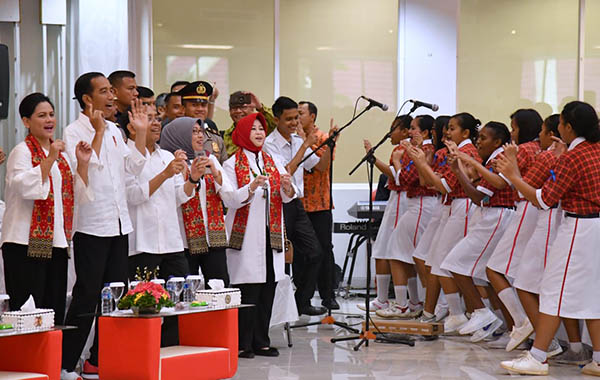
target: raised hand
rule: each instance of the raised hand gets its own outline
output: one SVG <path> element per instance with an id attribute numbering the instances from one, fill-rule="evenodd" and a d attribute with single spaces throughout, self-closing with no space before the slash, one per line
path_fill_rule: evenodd
<path id="1" fill-rule="evenodd" d="M 402 158 L 406 151 L 403 149 L 397 149 L 392 152 L 392 163 L 393 163 L 399 166 L 401 162 Z"/>
<path id="2" fill-rule="evenodd" d="M 495 166 L 498 171 L 506 176 L 506 177 L 511 178 L 517 177 L 520 175 L 518 167 L 516 162 L 508 157 L 501 155 L 495 160 Z"/>
<path id="3" fill-rule="evenodd" d="M 210 98 L 210 100 L 214 102 L 218 97 L 220 93 L 217 86 L 215 81 L 213 84 L 213 92 Z"/>
<path id="4" fill-rule="evenodd" d="M 400 146 L 401 146 L 406 150 L 410 149 L 412 146 L 411 142 L 409 141 L 404 141 L 404 140 L 400 142 Z"/>
<path id="5" fill-rule="evenodd" d="M 284 174 L 280 175 L 281 186 L 283 190 L 286 194 L 290 194 L 292 191 L 292 179 L 291 175 L 286 173 L 287 174 Z"/>
<path id="6" fill-rule="evenodd" d="M 254 93 L 250 92 L 244 92 L 244 94 L 249 95 L 250 95 L 251 102 L 250 105 L 254 107 L 257 110 L 262 109 L 262 104 L 259 99 Z"/>
<path id="7" fill-rule="evenodd" d="M 204 166 L 201 165 L 200 162 L 201 157 L 197 157 L 192 161 L 190 171 L 190 176 L 193 181 L 197 181 L 201 178 L 205 171 Z"/>
<path id="8" fill-rule="evenodd" d="M 306 140 L 306 135 L 303 128 L 302 127 L 300 123 L 299 123 L 296 129 L 296 134 L 304 140 Z"/>
<path id="9" fill-rule="evenodd" d="M 175 159 L 183 161 L 185 161 L 187 160 L 187 156 L 184 150 L 179 149 L 174 152 Z"/>
<path id="10" fill-rule="evenodd" d="M 150 124 L 148 118 L 147 109 L 142 103 L 140 99 L 134 99 L 131 103 L 131 111 L 128 111 L 129 121 L 136 133 L 144 132 L 148 130 Z"/>
<path id="11" fill-rule="evenodd" d="M 318 142 L 318 138 L 315 132 L 311 133 L 306 136 L 305 143 L 308 147 L 310 147 L 314 145 Z"/>
<path id="12" fill-rule="evenodd" d="M 564 141 L 559 138 L 555 136 L 553 136 L 550 138 L 554 141 L 551 147 L 551 148 L 553 152 L 556 156 L 560 156 L 562 154 L 567 151 L 567 145 Z"/>
<path id="13" fill-rule="evenodd" d="M 93 107 L 92 102 L 88 103 L 86 107 L 89 115 L 90 122 L 92 126 L 96 132 L 102 132 L 105 130 L 106 124 L 103 112 L 100 110 L 95 110 Z"/>
<path id="14" fill-rule="evenodd" d="M 79 163 L 87 163 L 90 161 L 92 154 L 92 148 L 90 144 L 86 142 L 82 141 L 80 141 L 76 146 L 75 152 L 78 164 Z"/>
<path id="15" fill-rule="evenodd" d="M 412 160 L 416 162 L 426 162 L 427 160 L 426 156 L 423 150 L 420 149 L 416 147 L 411 147 L 407 152 Z"/>
<path id="16" fill-rule="evenodd" d="M 371 150 L 372 146 L 369 140 L 365 139 L 363 140 L 363 144 L 365 151 L 365 152 L 369 152 Z"/>
<path id="17" fill-rule="evenodd" d="M 333 117 L 332 119 L 331 117 L 330 122 L 329 136 L 331 136 L 339 130 L 338 126 L 339 125 L 335 124 Z M 334 140 L 335 141 L 337 142 L 339 135 L 337 135 Z"/>
<path id="18" fill-rule="evenodd" d="M 508 157 L 510 159 L 516 159 L 518 150 L 518 146 L 513 142 L 511 142 L 503 145 L 504 153 L 503 151 L 504 156 Z"/>
<path id="19" fill-rule="evenodd" d="M 182 172 L 185 168 L 185 162 L 175 159 L 174 158 L 163 171 L 164 175 L 166 175 L 168 179 L 169 178 L 173 177 L 173 176 Z"/>
<path id="20" fill-rule="evenodd" d="M 449 139 L 445 141 L 444 142 L 450 153 L 456 153 L 458 150 L 458 148 L 455 142 Z"/>
<path id="21" fill-rule="evenodd" d="M 48 157 L 49 158 L 54 161 L 58 158 L 60 152 L 64 152 L 65 150 L 65 144 L 62 140 L 58 139 L 54 141 L 53 141 L 51 145 L 50 146 Z"/>

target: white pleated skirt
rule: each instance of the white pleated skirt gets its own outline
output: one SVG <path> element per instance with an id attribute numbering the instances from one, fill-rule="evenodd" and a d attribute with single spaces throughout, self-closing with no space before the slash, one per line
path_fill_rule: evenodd
<path id="1" fill-rule="evenodd" d="M 444 206 L 441 202 L 441 197 L 439 202 L 435 204 L 431 218 L 420 239 L 413 253 L 413 257 L 421 260 L 426 261 L 430 253 L 430 249 L 437 241 L 439 234 L 439 232 L 443 226 L 442 221 L 448 217 L 449 206 Z"/>
<path id="2" fill-rule="evenodd" d="M 477 208 L 468 198 L 453 199 L 451 206 L 444 206 L 449 207 L 447 219 L 441 230 L 438 234 L 439 238 L 436 244 L 432 248 L 426 264 L 431 266 L 431 273 L 437 276 L 452 277 L 448 271 L 441 269 L 441 265 L 452 248 L 462 239 L 466 236 L 470 226 L 476 224 L 478 218 L 474 219 L 474 216 L 480 217 L 481 213 L 474 213 Z"/>
<path id="3" fill-rule="evenodd" d="M 376 259 L 387 259 L 391 238 L 397 226 L 399 218 L 403 215 L 406 209 L 406 192 L 404 191 L 399 193 L 395 191 L 391 191 L 384 213 L 378 233 L 372 248 L 372 257 Z"/>
<path id="4" fill-rule="evenodd" d="M 550 249 L 556 237 L 557 231 L 563 216 L 563 211 L 559 208 L 545 210 L 538 210 L 538 216 L 535 229 L 528 242 L 520 259 L 520 263 L 517 272 L 513 286 L 518 289 L 537 294 L 540 292 L 540 285 Z"/>
<path id="5" fill-rule="evenodd" d="M 406 212 L 400 218 L 398 222 L 397 227 L 391 238 L 387 259 L 397 260 L 412 264 L 414 263 L 412 256 L 426 227 L 430 220 L 435 207 L 439 202 L 437 197 L 416 197 L 412 198 L 408 198 Z"/>
<path id="6" fill-rule="evenodd" d="M 496 247 L 506 229 L 510 224 L 515 211 L 507 208 L 479 207 L 475 212 L 474 218 L 478 218 L 477 223 L 472 225 L 468 232 L 467 236 L 460 240 L 452 250 L 448 254 L 442 263 L 441 268 L 450 272 L 466 276 L 472 277 L 483 281 L 487 281 L 485 270 L 488 261 L 493 251 Z M 482 214 L 477 217 L 477 213 Z"/>
<path id="7" fill-rule="evenodd" d="M 512 222 L 507 228 L 491 256 L 488 262 L 487 267 L 497 272 L 503 274 L 511 279 L 515 279 L 520 263 L 520 259 L 524 252 L 526 246 L 536 227 L 539 209 L 534 206 L 528 201 L 522 201 L 517 204 L 517 209 Z"/>
<path id="8" fill-rule="evenodd" d="M 589 219 L 564 217 L 558 229 L 556 238 L 549 252 L 547 261 L 540 287 L 540 312 L 551 315 L 576 319 L 600 319 L 600 303 L 598 299 L 598 291 L 600 287 L 600 255 L 598 251 L 600 244 L 600 218 Z"/>

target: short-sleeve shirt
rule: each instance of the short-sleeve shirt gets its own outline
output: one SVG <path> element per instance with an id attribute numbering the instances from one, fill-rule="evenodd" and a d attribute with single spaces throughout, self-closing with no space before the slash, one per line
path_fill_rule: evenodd
<path id="1" fill-rule="evenodd" d="M 317 170 L 307 171 L 304 172 L 304 196 L 302 200 L 304 207 L 307 212 L 313 212 L 326 210 L 330 209 L 329 169 L 329 165 L 325 170 L 321 171 Z M 321 131 L 315 125 L 315 130 L 314 132 L 317 136 L 317 143 L 311 147 L 314 150 L 326 140 L 329 136 L 328 134 Z M 326 147 L 325 146 L 315 152 L 317 156 L 320 157 L 325 153 Z"/>
<path id="2" fill-rule="evenodd" d="M 485 194 L 488 198 L 482 202 L 482 206 L 487 207 L 515 207 L 515 197 L 513 188 L 511 186 L 507 186 L 502 189 L 498 189 L 496 188 L 483 178 L 482 178 L 477 188 L 477 190 Z M 492 165 L 496 156 L 504 151 L 502 147 L 500 147 L 493 152 L 488 159 L 485 166 L 489 170 L 494 172 Z"/>

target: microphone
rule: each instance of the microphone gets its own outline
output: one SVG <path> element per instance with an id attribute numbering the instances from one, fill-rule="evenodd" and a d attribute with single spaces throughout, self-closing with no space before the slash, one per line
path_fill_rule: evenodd
<path id="1" fill-rule="evenodd" d="M 368 101 L 372 107 L 373 106 L 380 108 L 384 111 L 386 111 L 388 110 L 388 106 L 385 104 L 379 102 L 370 98 L 364 96 L 360 96 L 360 98 L 361 98 Z"/>
<path id="2" fill-rule="evenodd" d="M 439 107 L 437 104 L 426 103 L 421 101 L 415 100 L 408 100 L 414 104 L 415 108 L 419 107 L 423 107 L 431 109 L 433 111 L 438 111 Z"/>

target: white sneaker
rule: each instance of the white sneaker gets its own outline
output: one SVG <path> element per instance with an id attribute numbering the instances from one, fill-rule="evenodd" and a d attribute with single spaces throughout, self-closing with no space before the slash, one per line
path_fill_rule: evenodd
<path id="1" fill-rule="evenodd" d="M 75 372 L 67 372 L 66 370 L 62 369 L 60 375 L 60 379 L 63 380 L 80 380 L 82 379 L 79 374 L 78 374 Z"/>
<path id="2" fill-rule="evenodd" d="M 389 307 L 389 301 L 381 302 L 376 298 L 372 300 L 369 306 L 370 310 L 372 313 L 385 308 Z M 364 303 L 359 303 L 361 304 L 357 304 L 357 306 L 360 310 L 365 311 L 366 311 L 366 309 Z"/>
<path id="3" fill-rule="evenodd" d="M 592 352 L 584 347 L 578 352 L 575 352 L 569 348 L 568 350 L 560 354 L 555 356 L 550 360 L 552 363 L 572 365 L 584 365 L 592 361 Z"/>
<path id="4" fill-rule="evenodd" d="M 481 329 L 478 330 L 471 336 L 470 341 L 474 343 L 479 342 L 483 340 L 491 335 L 502 326 L 503 322 L 499 319 L 497 319 L 490 324 Z"/>
<path id="5" fill-rule="evenodd" d="M 446 334 L 458 332 L 461 328 L 463 326 L 469 321 L 463 313 L 458 315 L 451 315 L 446 318 L 444 322 L 444 333 Z"/>
<path id="6" fill-rule="evenodd" d="M 548 375 L 548 363 L 542 363 L 537 360 L 531 355 L 530 351 L 525 351 L 520 357 L 514 360 L 501 362 L 501 367 L 508 370 L 508 371 L 520 374 L 535 375 Z"/>
<path id="7" fill-rule="evenodd" d="M 558 355 L 563 352 L 563 350 L 558 341 L 556 338 L 553 338 L 548 348 L 547 353 L 547 358 L 550 358 Z"/>
<path id="8" fill-rule="evenodd" d="M 594 361 L 592 361 L 584 366 L 582 370 L 582 374 L 590 375 L 595 376 L 600 376 L 600 366 L 598 362 Z"/>
<path id="9" fill-rule="evenodd" d="M 410 310 L 410 314 L 409 317 L 412 318 L 416 318 L 420 317 L 423 311 L 423 302 L 420 302 L 416 304 L 414 304 L 410 301 L 409 300 L 408 305 Z"/>
<path id="10" fill-rule="evenodd" d="M 385 309 L 381 309 L 376 311 L 376 315 L 382 318 L 393 319 L 407 319 L 411 317 L 411 311 L 408 305 L 402 307 L 395 302 L 391 302 L 389 307 Z"/>
<path id="11" fill-rule="evenodd" d="M 436 315 L 433 315 L 429 317 L 424 314 L 426 313 L 423 313 L 417 320 L 421 323 L 436 323 Z"/>
<path id="12" fill-rule="evenodd" d="M 506 347 L 506 351 L 509 352 L 513 350 L 527 339 L 534 331 L 533 326 L 529 320 L 526 320 L 526 323 L 522 326 L 518 327 L 513 325 L 513 329 L 510 335 L 511 339 L 510 340 Z"/>
<path id="13" fill-rule="evenodd" d="M 493 339 L 493 336 L 483 339 L 487 342 L 486 343 L 487 348 L 494 349 L 505 349 L 507 344 L 510 340 L 510 336 L 508 332 L 505 332 L 495 339 Z"/>
<path id="14" fill-rule="evenodd" d="M 442 305 L 438 303 L 435 308 L 434 315 L 435 313 L 435 322 L 439 322 L 441 321 L 449 315 L 449 310 L 447 305 Z"/>
<path id="15" fill-rule="evenodd" d="M 468 323 L 463 326 L 459 331 L 460 334 L 465 335 L 470 334 L 490 324 L 498 319 L 494 313 L 487 308 L 478 309 L 473 312 L 471 318 Z"/>

